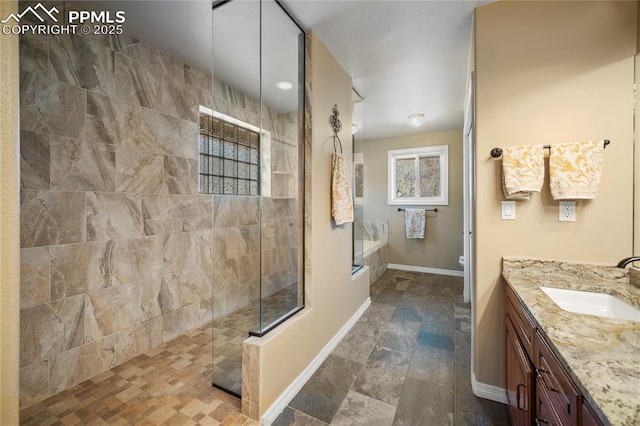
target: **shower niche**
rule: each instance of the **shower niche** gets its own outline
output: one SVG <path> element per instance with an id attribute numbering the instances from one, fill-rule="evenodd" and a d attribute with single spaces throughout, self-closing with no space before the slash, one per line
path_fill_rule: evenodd
<path id="1" fill-rule="evenodd" d="M 263 336 L 304 307 L 303 259 L 304 143 L 303 134 L 304 92 L 304 33 L 277 0 L 250 1 L 225 1 L 215 2 L 212 8 L 212 52 L 213 86 L 212 96 L 201 98 L 199 148 L 199 192 L 213 194 L 214 215 L 213 256 L 212 384 L 239 397 L 242 392 L 242 343 L 250 336 Z"/>

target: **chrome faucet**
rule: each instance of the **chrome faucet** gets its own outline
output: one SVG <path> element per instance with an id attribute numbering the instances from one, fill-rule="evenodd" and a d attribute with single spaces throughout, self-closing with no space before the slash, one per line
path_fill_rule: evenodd
<path id="1" fill-rule="evenodd" d="M 630 263 L 637 262 L 635 261 L 640 261 L 640 256 L 634 256 L 632 257 L 628 257 L 621 260 L 617 265 L 618 268 L 624 268 Z"/>

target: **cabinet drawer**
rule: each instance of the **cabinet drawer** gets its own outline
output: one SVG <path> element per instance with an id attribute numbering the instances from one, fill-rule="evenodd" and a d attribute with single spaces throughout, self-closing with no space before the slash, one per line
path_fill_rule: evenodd
<path id="1" fill-rule="evenodd" d="M 524 311 L 519 300 L 511 288 L 507 284 L 506 291 L 506 313 L 513 323 L 516 333 L 520 339 L 529 357 L 533 359 L 533 351 L 535 335 L 535 327 L 532 321 Z"/>
<path id="2" fill-rule="evenodd" d="M 536 383 L 536 413 L 535 420 L 533 424 L 537 426 L 564 426 L 556 412 L 551 402 L 549 394 L 543 384 L 538 380 Z"/>
<path id="3" fill-rule="evenodd" d="M 536 333 L 536 338 L 534 364 L 537 374 L 536 380 L 538 387 L 545 390 L 550 402 L 558 416 L 564 425 L 578 425 L 579 410 L 581 410 L 581 395 L 561 365 L 540 333 Z"/>

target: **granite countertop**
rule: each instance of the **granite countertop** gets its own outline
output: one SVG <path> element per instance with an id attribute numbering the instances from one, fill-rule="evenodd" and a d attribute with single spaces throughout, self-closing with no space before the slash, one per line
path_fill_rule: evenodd
<path id="1" fill-rule="evenodd" d="M 640 276 L 635 270 L 631 272 L 632 278 L 630 283 L 629 272 L 610 265 L 505 257 L 503 261 L 503 276 L 515 291 L 541 332 L 545 335 L 563 364 L 590 405 L 604 423 L 614 425 L 640 425 L 640 322 L 612 319 L 565 311 L 555 304 L 539 287 L 543 286 L 605 293 L 613 295 L 640 309 L 640 287 L 634 278 Z"/>

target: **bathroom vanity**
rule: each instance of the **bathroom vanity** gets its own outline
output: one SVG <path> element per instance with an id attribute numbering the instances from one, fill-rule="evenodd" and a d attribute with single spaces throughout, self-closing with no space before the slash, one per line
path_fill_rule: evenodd
<path id="1" fill-rule="evenodd" d="M 567 311 L 551 299 L 540 287 L 580 290 L 611 295 L 635 308 L 640 307 L 640 289 L 629 283 L 628 271 L 608 266 L 515 258 L 504 258 L 503 263 L 503 275 L 507 283 L 505 303 L 507 397 L 511 419 L 514 425 L 640 425 L 640 324 L 637 320 L 608 318 Z"/>

